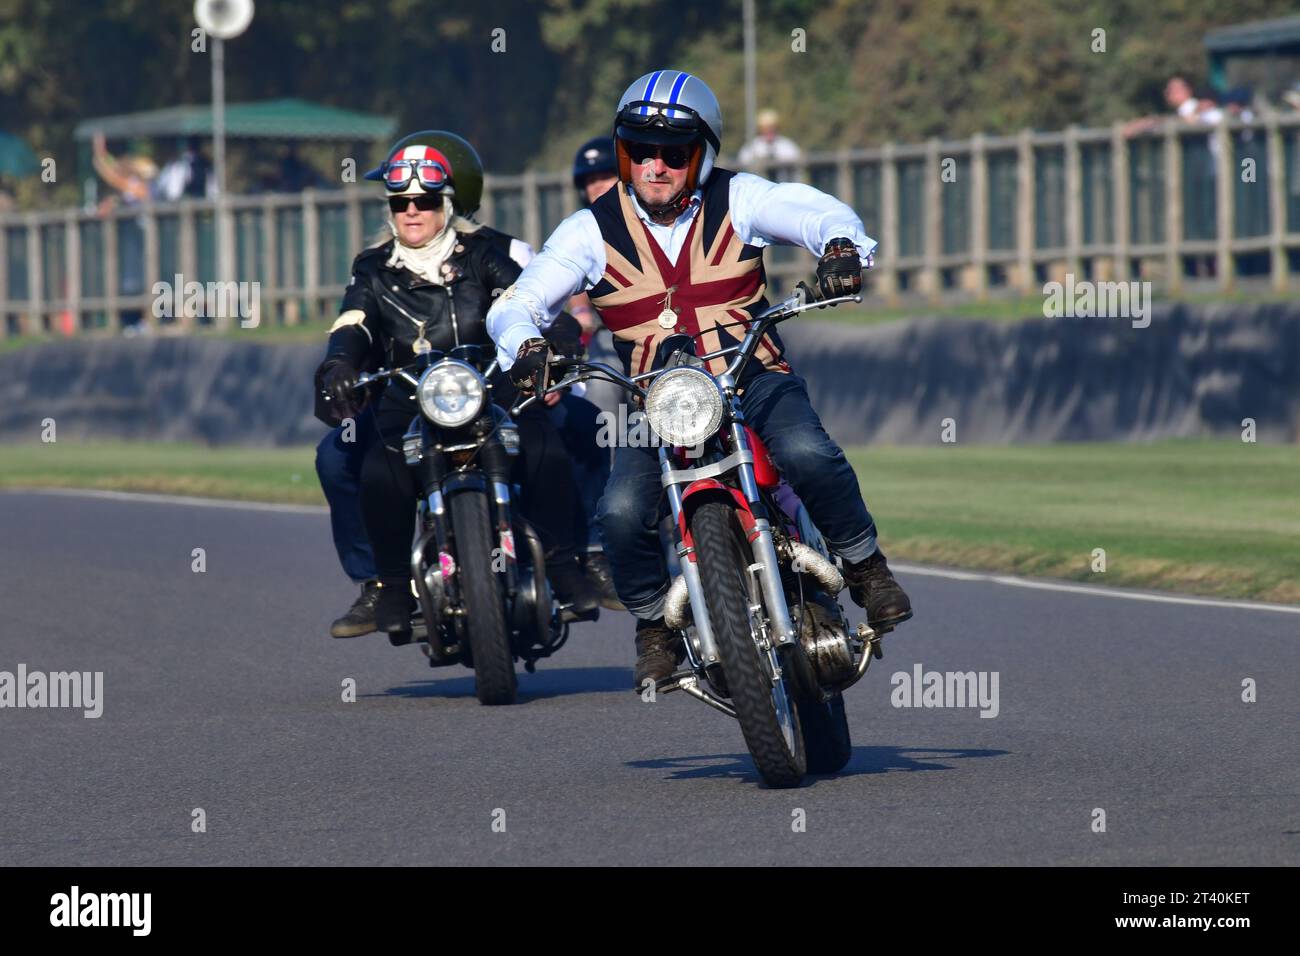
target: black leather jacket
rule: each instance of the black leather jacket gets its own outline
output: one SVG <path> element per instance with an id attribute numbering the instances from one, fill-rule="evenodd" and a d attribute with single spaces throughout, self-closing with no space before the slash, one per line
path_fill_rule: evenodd
<path id="1" fill-rule="evenodd" d="M 492 353 L 495 348 L 486 328 L 485 316 L 495 297 L 514 283 L 522 269 L 507 253 L 511 237 L 484 227 L 473 233 L 460 233 L 455 250 L 443 267 L 444 285 L 436 285 L 404 268 L 387 266 L 395 239 L 364 251 L 354 259 L 351 278 L 340 307 L 340 317 L 354 310 L 364 316 L 357 323 L 342 325 L 331 333 L 326 356 L 316 373 L 317 417 L 331 425 L 338 421 L 321 397 L 321 380 L 330 367 L 344 361 L 358 371 L 379 367 L 400 368 L 414 363 L 413 345 L 419 334 L 419 322 L 424 322 L 424 336 L 434 351 L 448 351 L 457 345 L 479 344 Z M 576 354 L 581 328 L 566 312 L 544 334 L 560 351 Z M 408 407 L 412 387 L 399 378 L 389 383 L 385 403 Z M 497 402 L 504 405 L 514 394 L 507 377 L 499 373 L 492 379 Z"/>

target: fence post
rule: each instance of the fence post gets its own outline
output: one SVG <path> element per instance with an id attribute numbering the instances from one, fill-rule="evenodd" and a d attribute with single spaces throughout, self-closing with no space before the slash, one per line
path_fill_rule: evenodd
<path id="1" fill-rule="evenodd" d="M 82 329 L 81 302 L 81 244 L 76 208 L 67 211 L 64 215 L 66 288 L 64 299 L 66 311 L 73 315 L 74 333 L 79 333 Z M 145 288 L 151 288 L 151 282 Z"/>
<path id="2" fill-rule="evenodd" d="M 360 197 L 356 189 L 349 189 L 347 193 L 346 206 L 348 246 L 355 253 L 360 253 L 364 240 L 363 231 L 364 231 Z"/>
<path id="3" fill-rule="evenodd" d="M 524 224 L 524 240 L 535 250 L 540 248 L 542 241 L 540 223 L 539 196 L 536 171 L 529 170 L 524 173 L 523 180 Z"/>
<path id="4" fill-rule="evenodd" d="M 1285 240 L 1287 226 L 1285 155 L 1282 132 L 1277 112 L 1271 109 L 1266 113 L 1268 178 L 1270 219 L 1271 273 L 1273 292 L 1287 292 L 1289 279 Z"/>
<path id="5" fill-rule="evenodd" d="M 0 332 L 4 337 L 8 337 L 8 320 L 9 293 L 8 282 L 9 264 L 8 241 L 8 224 L 0 221 L 0 323 L 4 324 Z M 22 332 L 21 328 L 17 331 Z"/>
<path id="6" fill-rule="evenodd" d="M 41 257 L 40 228 L 35 214 L 28 214 L 27 219 L 26 243 L 27 247 L 29 300 L 29 332 L 33 323 L 37 333 L 44 332 L 43 310 L 44 306 L 43 283 L 43 263 Z"/>
<path id="7" fill-rule="evenodd" d="M 122 314 L 118 299 L 120 292 L 119 253 L 117 217 L 111 213 L 103 219 L 104 261 L 104 286 L 106 301 L 106 323 L 110 332 L 120 332 L 122 328 Z"/>
<path id="8" fill-rule="evenodd" d="M 179 217 L 179 264 L 182 283 L 198 280 L 197 257 L 197 221 L 193 201 L 183 201 Z M 186 307 L 183 289 L 177 291 L 177 299 L 181 303 L 180 314 L 176 317 L 184 332 L 188 334 L 195 330 L 197 317 Z"/>
<path id="9" fill-rule="evenodd" d="M 851 163 L 849 157 L 849 151 L 847 147 L 843 147 L 836 153 L 836 185 L 837 197 L 856 211 L 860 208 L 856 204 L 857 197 L 854 195 Z"/>
<path id="10" fill-rule="evenodd" d="M 319 317 L 320 303 L 318 299 L 320 274 L 319 221 L 318 192 L 312 188 L 302 193 L 303 241 L 302 247 L 304 284 L 303 295 L 307 321 L 314 321 Z"/>
<path id="11" fill-rule="evenodd" d="M 1232 244 L 1235 228 L 1234 165 L 1232 152 L 1233 142 L 1226 118 L 1214 129 L 1213 136 L 1218 149 L 1215 157 L 1216 173 L 1217 226 L 1216 263 L 1220 292 L 1229 292 L 1234 288 L 1235 282 Z"/>
<path id="12" fill-rule="evenodd" d="M 988 170 L 985 138 L 983 133 L 975 133 L 971 139 L 971 171 L 972 179 L 970 221 L 970 245 L 973 275 L 973 290 L 978 301 L 985 301 L 988 297 L 988 265 L 987 261 L 988 239 Z"/>
<path id="13" fill-rule="evenodd" d="M 1130 179 L 1128 141 L 1123 132 L 1123 123 L 1117 122 L 1112 126 L 1111 143 L 1111 158 L 1113 189 L 1112 225 L 1115 275 L 1116 281 L 1127 281 L 1130 271 L 1129 260 L 1129 246 L 1130 224 L 1129 215 L 1130 193 Z"/>
<path id="14" fill-rule="evenodd" d="M 1019 276 L 1018 284 L 1022 294 L 1029 295 L 1033 288 L 1033 264 L 1035 209 L 1034 196 L 1035 178 L 1034 153 L 1030 130 L 1023 130 L 1018 134 L 1017 203 L 1017 257 Z"/>
<path id="15" fill-rule="evenodd" d="M 924 265 L 921 285 L 930 302 L 938 302 L 941 285 L 938 262 L 941 239 L 941 217 L 942 187 L 939 150 L 940 142 L 936 137 L 927 141 L 925 158 L 926 182 L 924 191 L 923 234 L 923 251 Z"/>
<path id="16" fill-rule="evenodd" d="M 150 304 L 142 312 L 142 321 L 153 331 L 157 331 L 158 319 L 152 306 L 152 289 L 160 277 L 160 253 L 157 214 L 151 203 L 143 213 L 143 248 L 144 252 L 143 271 L 143 285 L 146 295 L 150 295 Z"/>
<path id="17" fill-rule="evenodd" d="M 1165 266 L 1167 291 L 1172 294 L 1178 294 L 1182 288 L 1182 265 L 1180 249 L 1184 228 L 1182 177 L 1182 140 L 1178 130 L 1178 121 L 1166 119 L 1164 127 L 1165 179 Z"/>
<path id="18" fill-rule="evenodd" d="M 881 290 L 889 304 L 897 304 L 899 296 L 898 260 L 899 252 L 899 237 L 897 175 L 894 143 L 884 143 L 881 152 L 881 204 L 882 234 L 880 244 L 886 254 L 883 258 L 884 269 L 880 281 Z"/>
<path id="19" fill-rule="evenodd" d="M 1082 180 L 1081 159 L 1077 125 L 1071 124 L 1066 128 L 1064 149 L 1065 171 L 1065 203 L 1064 216 L 1067 272 L 1081 278 L 1082 254 Z"/>
<path id="20" fill-rule="evenodd" d="M 281 316 L 280 301 L 280 282 L 278 260 L 276 207 L 270 200 L 270 196 L 264 196 L 261 201 L 261 225 L 263 240 L 263 288 L 259 301 L 259 315 L 263 321 L 269 319 L 278 325 Z"/>
<path id="21" fill-rule="evenodd" d="M 484 175 L 484 185 L 478 218 L 482 222 L 491 227 L 495 227 L 494 214 L 495 210 L 494 193 L 494 184 L 492 176 Z"/>

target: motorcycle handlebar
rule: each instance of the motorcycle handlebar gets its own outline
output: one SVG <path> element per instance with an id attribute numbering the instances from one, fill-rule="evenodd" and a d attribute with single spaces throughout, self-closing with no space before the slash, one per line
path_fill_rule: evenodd
<path id="1" fill-rule="evenodd" d="M 801 281 L 792 296 L 772 306 L 754 318 L 742 344 L 700 357 L 711 358 L 733 353 L 738 353 L 727 373 L 735 375 L 741 371 L 763 335 L 770 326 L 806 311 L 834 306 L 850 302 L 859 303 L 863 300 L 860 294 L 824 299 L 816 298 L 814 291 Z M 533 395 L 512 407 L 511 414 L 517 414 L 545 395 L 591 377 L 597 373 L 639 396 L 644 396 L 644 389 L 638 384 L 639 380 L 653 377 L 663 370 L 658 369 L 630 378 L 605 364 L 591 362 L 581 358 L 557 357 L 548 362 L 548 368 L 562 372 L 576 372 L 571 376 L 563 376 L 540 393 Z"/>

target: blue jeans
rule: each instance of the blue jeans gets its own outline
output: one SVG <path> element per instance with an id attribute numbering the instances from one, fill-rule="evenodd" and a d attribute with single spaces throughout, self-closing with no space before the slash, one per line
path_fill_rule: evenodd
<path id="1" fill-rule="evenodd" d="M 378 578 L 375 561 L 362 516 L 360 500 L 360 478 L 362 465 L 369 449 L 379 438 L 372 407 L 367 407 L 356 419 L 353 441 L 343 441 L 343 426 L 331 429 L 317 446 L 316 469 L 321 486 L 329 504 L 333 540 L 343 571 L 355 582 L 359 583 Z"/>
<path id="2" fill-rule="evenodd" d="M 863 560 L 876 550 L 876 528 L 862 497 L 856 477 L 841 448 L 828 436 L 810 402 L 804 381 L 794 374 L 761 372 L 747 383 L 739 402 L 747 422 L 761 437 L 785 478 L 799 496 L 829 546 L 849 563 Z M 661 490 L 658 448 L 619 446 L 598 512 L 598 522 L 618 596 L 634 616 L 648 621 L 660 617 L 669 583 L 657 529 L 666 500 Z"/>

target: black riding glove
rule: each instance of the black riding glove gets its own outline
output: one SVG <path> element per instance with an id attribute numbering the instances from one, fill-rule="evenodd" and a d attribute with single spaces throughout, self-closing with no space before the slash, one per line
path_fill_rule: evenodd
<path id="1" fill-rule="evenodd" d="M 855 244 L 848 238 L 834 238 L 827 243 L 823 254 L 818 262 L 816 272 L 821 298 L 827 298 L 857 294 L 862 289 L 861 261 Z"/>
<path id="2" fill-rule="evenodd" d="M 362 397 L 355 391 L 358 380 L 358 371 L 345 361 L 331 360 L 324 364 L 320 372 L 321 388 L 325 398 L 340 421 L 349 418 L 355 419 L 360 413 L 363 403 Z"/>
<path id="3" fill-rule="evenodd" d="M 521 394 L 530 395 L 539 387 L 545 388 L 544 375 L 548 362 L 552 354 L 551 344 L 544 338 L 530 338 L 520 346 L 515 360 L 508 372 L 510 379 Z"/>

